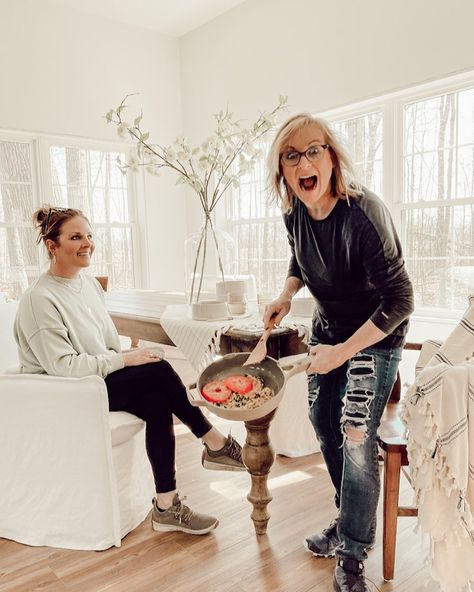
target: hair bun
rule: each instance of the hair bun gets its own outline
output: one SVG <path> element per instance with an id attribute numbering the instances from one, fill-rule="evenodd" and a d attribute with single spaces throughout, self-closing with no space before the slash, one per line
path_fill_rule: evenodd
<path id="1" fill-rule="evenodd" d="M 49 214 L 50 208 L 49 206 L 43 206 L 35 211 L 33 214 L 33 221 L 35 224 L 42 225 L 47 218 Z"/>

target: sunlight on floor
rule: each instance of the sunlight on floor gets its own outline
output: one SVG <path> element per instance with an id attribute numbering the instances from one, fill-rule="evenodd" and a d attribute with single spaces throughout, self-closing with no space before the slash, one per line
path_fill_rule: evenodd
<path id="1" fill-rule="evenodd" d="M 248 484 L 246 483 L 242 486 L 236 485 L 235 479 L 228 479 L 210 483 L 210 489 L 230 500 L 236 500 L 246 496 L 248 492 Z M 281 487 L 287 486 L 313 478 L 313 475 L 303 471 L 297 470 L 296 471 L 292 471 L 280 476 L 268 479 L 268 487 L 272 491 Z"/>
<path id="2" fill-rule="evenodd" d="M 268 479 L 268 487 L 273 490 L 284 486 L 291 485 L 314 477 L 308 473 L 303 471 L 298 470 L 296 471 L 292 471 L 283 475 L 276 477 Z"/>
<path id="3" fill-rule="evenodd" d="M 237 486 L 235 480 L 228 479 L 230 480 L 212 482 L 209 486 L 211 490 L 219 494 L 229 500 L 240 500 L 246 497 L 249 487 L 247 483 L 243 486 Z"/>

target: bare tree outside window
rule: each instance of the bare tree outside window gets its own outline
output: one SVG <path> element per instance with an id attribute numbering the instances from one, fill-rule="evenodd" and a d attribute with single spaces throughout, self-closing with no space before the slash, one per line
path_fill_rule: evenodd
<path id="1" fill-rule="evenodd" d="M 31 217 L 34 207 L 34 187 L 32 171 L 33 147 L 32 142 L 6 141 L 0 141 L 0 291 L 6 298 L 17 299 L 38 275 L 39 265 L 38 249 L 35 245 L 31 222 Z"/>
<path id="2" fill-rule="evenodd" d="M 93 227 L 96 249 L 90 269 L 92 274 L 108 276 L 110 285 L 115 289 L 135 287 L 132 242 L 132 223 L 126 178 L 117 167 L 117 157 L 126 158 L 122 153 L 63 146 L 51 146 L 50 151 L 52 184 L 55 204 L 81 209 L 89 218 Z"/>
<path id="3" fill-rule="evenodd" d="M 354 118 L 332 121 L 332 125 L 342 138 L 345 143 L 351 157 L 358 180 L 364 185 L 383 199 L 382 189 L 383 185 L 383 114 L 380 110 Z"/>
<path id="4" fill-rule="evenodd" d="M 241 178 L 240 186 L 229 195 L 226 202 L 226 212 L 227 228 L 232 234 L 235 244 L 235 268 L 238 275 L 252 275 L 256 278 L 257 290 L 260 298 L 272 298 L 276 296 L 284 283 L 286 277 L 290 252 L 280 208 L 276 203 L 271 202 L 266 186 L 266 157 L 270 142 L 262 142 L 260 146 L 262 157 L 256 167 L 247 175 Z"/>
<path id="5" fill-rule="evenodd" d="M 31 140 L 20 140 L 0 139 L 0 298 L 18 299 L 21 295 L 41 272 L 46 257 L 35 244 L 35 232 L 32 226 L 31 216 L 34 210 L 45 202 L 61 207 L 71 207 L 83 210 L 89 218 L 94 228 L 96 248 L 90 271 L 94 275 L 105 275 L 109 277 L 109 286 L 116 288 L 130 288 L 135 286 L 134 258 L 132 244 L 133 220 L 127 179 L 117 167 L 116 158 L 124 155 L 118 152 L 60 145 L 49 146 L 48 153 L 38 158 L 38 142 Z M 50 161 L 50 169 L 41 171 L 41 177 L 47 180 L 46 186 L 52 187 L 52 194 L 47 190 L 38 191 L 39 182 L 34 163 Z"/>
<path id="6" fill-rule="evenodd" d="M 461 310 L 465 307 L 467 294 L 474 289 L 474 237 L 473 224 L 474 202 L 474 89 L 467 89 L 407 104 L 404 109 L 404 165 L 402 217 L 406 240 L 405 252 L 408 266 L 414 286 L 417 307 L 427 309 Z"/>

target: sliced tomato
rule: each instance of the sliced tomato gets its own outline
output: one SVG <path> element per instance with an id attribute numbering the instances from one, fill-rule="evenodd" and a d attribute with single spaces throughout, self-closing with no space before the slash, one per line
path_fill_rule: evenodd
<path id="1" fill-rule="evenodd" d="M 218 403 L 226 401 L 232 394 L 230 389 L 225 385 L 224 381 L 218 380 L 205 384 L 202 388 L 202 394 L 205 399 L 209 401 L 214 403 Z"/>
<path id="2" fill-rule="evenodd" d="M 253 388 L 253 383 L 252 379 L 248 376 L 244 375 L 232 375 L 225 378 L 224 381 L 225 386 L 232 391 L 242 395 L 249 393 Z"/>

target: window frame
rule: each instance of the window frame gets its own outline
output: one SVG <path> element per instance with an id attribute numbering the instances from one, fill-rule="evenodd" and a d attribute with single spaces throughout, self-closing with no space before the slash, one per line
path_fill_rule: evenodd
<path id="1" fill-rule="evenodd" d="M 401 90 L 383 94 L 377 97 L 333 109 L 317 112 L 319 116 L 331 122 L 342 119 L 348 119 L 369 114 L 379 109 L 383 114 L 383 198 L 391 213 L 403 246 L 406 245 L 406 230 L 402 224 L 403 211 L 418 210 L 447 206 L 474 205 L 474 195 L 470 198 L 455 198 L 447 200 L 433 200 L 413 203 L 403 202 L 403 181 L 404 109 L 409 104 L 442 95 L 474 88 L 474 71 L 468 71 L 441 79 L 411 86 Z M 439 320 L 459 318 L 460 309 L 439 309 L 418 307 L 414 318 Z"/>
<path id="2" fill-rule="evenodd" d="M 474 204 L 474 196 L 447 200 L 431 200 L 424 203 L 411 203 L 402 201 L 403 183 L 404 109 L 406 105 L 445 94 L 474 88 L 474 69 L 439 79 L 410 86 L 400 90 L 381 94 L 373 97 L 334 108 L 312 112 L 329 121 L 354 118 L 367 115 L 375 111 L 381 111 L 383 116 L 383 154 L 382 163 L 383 185 L 383 198 L 389 209 L 401 239 L 402 245 L 406 245 L 406 231 L 402 224 L 402 216 L 404 211 L 446 206 L 454 207 L 459 205 Z M 440 309 L 419 307 L 414 318 L 439 322 L 459 317 L 459 309 Z M 217 221 L 224 229 L 229 231 L 229 221 L 233 219 L 233 205 L 227 202 L 225 208 L 218 212 Z M 250 222 L 274 222 L 274 218 L 258 218 Z M 249 219 L 241 222 L 235 221 L 235 224 L 249 224 Z"/>
<path id="3" fill-rule="evenodd" d="M 119 152 L 127 154 L 133 147 L 130 142 L 117 142 L 54 134 L 33 133 L 26 131 L 0 129 L 0 141 L 28 143 L 31 151 L 32 195 L 34 207 L 39 207 L 44 203 L 49 202 L 47 196 L 53 196 L 52 183 L 50 150 L 52 146 L 68 147 L 87 150 L 100 150 L 106 152 Z M 145 227 L 145 204 L 143 170 L 137 174 L 127 171 L 127 192 L 130 223 L 99 224 L 100 227 L 119 228 L 129 227 L 130 231 L 133 254 L 134 278 L 134 288 L 140 288 L 148 284 L 148 271 L 147 266 L 143 264 L 144 259 L 143 254 L 146 248 L 146 234 L 140 230 Z M 39 249 L 39 274 L 47 264 L 48 258 L 45 249 Z M 12 223 L 1 221 L 0 228 L 13 227 Z M 30 227 L 29 223 L 25 224 L 25 228 Z"/>

